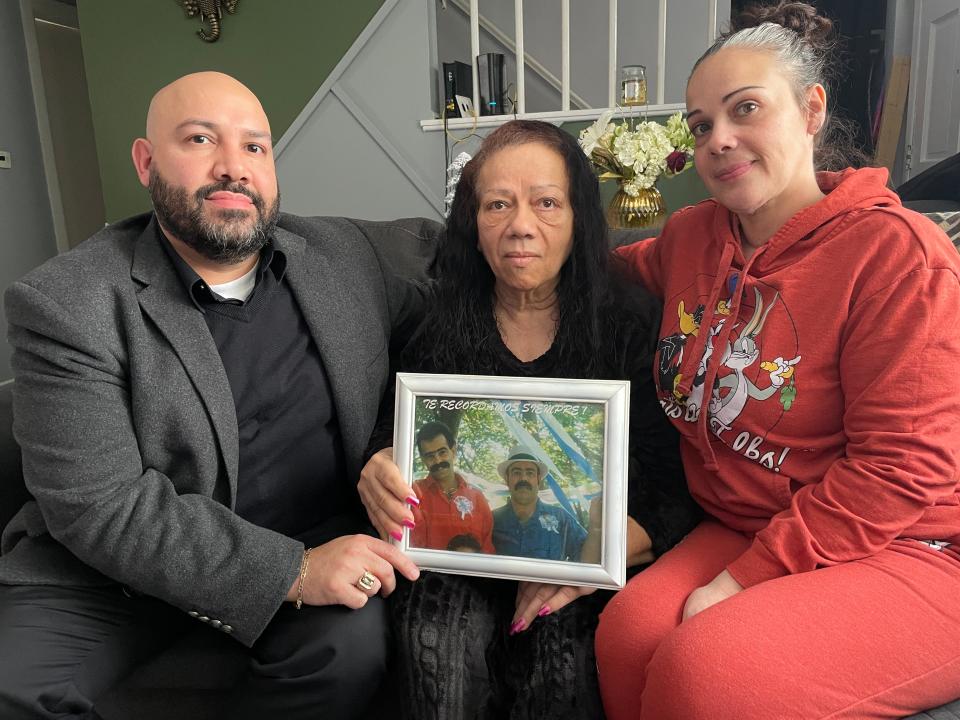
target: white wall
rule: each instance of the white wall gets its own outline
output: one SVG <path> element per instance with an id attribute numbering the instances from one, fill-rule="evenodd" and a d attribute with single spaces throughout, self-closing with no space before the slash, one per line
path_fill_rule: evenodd
<path id="1" fill-rule="evenodd" d="M 19 2 L 0 2 L 0 98 L 0 149 L 11 152 L 13 162 L 12 169 L 0 169 L 0 289 L 5 289 L 15 280 L 57 253 L 44 173 L 25 46 Z M 10 350 L 6 337 L 7 327 L 5 317 L 0 317 L 0 382 L 11 378 Z"/>
<path id="2" fill-rule="evenodd" d="M 349 51 L 277 144 L 277 169 L 285 210 L 292 213 L 341 215 L 378 220 L 417 216 L 442 218 L 444 189 L 444 149 L 442 133 L 423 133 L 418 121 L 431 117 L 434 98 L 430 27 L 430 0 L 387 0 Z"/>

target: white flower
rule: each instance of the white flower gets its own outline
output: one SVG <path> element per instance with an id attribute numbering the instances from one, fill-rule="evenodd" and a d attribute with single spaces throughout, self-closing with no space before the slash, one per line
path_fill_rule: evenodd
<path id="1" fill-rule="evenodd" d="M 581 131 L 579 138 L 579 142 L 585 154 L 589 157 L 595 148 L 600 144 L 605 142 L 605 135 L 613 131 L 613 126 L 610 122 L 613 115 L 614 111 L 611 109 L 603 112 L 595 122 L 590 126 Z"/>
<path id="2" fill-rule="evenodd" d="M 687 122 L 679 111 L 668 118 L 666 125 L 666 132 L 670 143 L 678 150 L 685 150 L 692 153 L 694 145 L 694 139 Z"/>
<path id="3" fill-rule="evenodd" d="M 659 173 L 653 172 L 652 174 L 648 172 L 644 172 L 636 175 L 634 179 L 634 183 L 638 188 L 647 189 L 651 188 L 655 183 Z"/>
<path id="4" fill-rule="evenodd" d="M 676 174 L 668 169 L 667 158 L 674 152 L 683 152 L 689 160 L 693 153 L 693 138 L 681 113 L 676 113 L 667 120 L 666 126 L 654 121 L 608 123 L 608 110 L 592 127 L 581 132 L 580 143 L 591 159 L 602 179 L 618 179 L 628 193 L 634 195 L 642 189 L 651 188 L 661 176 L 672 176 Z M 593 152 L 598 148 L 602 148 L 610 152 Z"/>
<path id="5" fill-rule="evenodd" d="M 614 138 L 613 147 L 614 152 L 619 162 L 625 166 L 631 166 L 635 164 L 638 155 L 641 151 L 639 139 L 635 133 L 627 132 L 622 132 Z"/>

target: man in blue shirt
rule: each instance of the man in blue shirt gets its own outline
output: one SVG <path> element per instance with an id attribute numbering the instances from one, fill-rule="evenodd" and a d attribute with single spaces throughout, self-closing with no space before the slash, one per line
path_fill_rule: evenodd
<path id="1" fill-rule="evenodd" d="M 539 498 L 539 491 L 543 489 L 548 468 L 531 449 L 518 445 L 512 449 L 507 459 L 498 465 L 498 471 L 510 490 L 510 498 L 506 505 L 494 511 L 493 543 L 498 554 L 554 560 L 578 560 L 587 532 L 570 513 L 560 507 L 542 502 Z"/>

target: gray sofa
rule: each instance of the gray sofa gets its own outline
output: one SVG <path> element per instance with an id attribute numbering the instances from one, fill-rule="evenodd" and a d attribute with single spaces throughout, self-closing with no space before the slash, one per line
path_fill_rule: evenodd
<path id="1" fill-rule="evenodd" d="M 104 720 L 169 720 L 214 720 L 222 717 L 219 698 L 240 679 L 245 660 L 241 647 L 229 637 L 200 626 L 195 632 L 184 637 L 164 652 L 136 670 L 101 700 L 97 708 Z M 0 528 L 4 527 L 29 496 L 24 486 L 19 449 L 12 434 L 12 383 L 0 386 Z M 398 242 L 398 256 L 395 267 L 400 272 L 415 275 L 422 273 L 430 252 L 429 244 L 423 236 L 410 235 L 407 240 Z M 909 720 L 960 720 L 960 699 L 947 705 L 914 716 Z M 393 690 L 388 687 L 382 689 L 370 718 L 396 714 Z M 369 223 L 369 232 L 395 234 L 396 228 L 389 223 Z M 955 244 L 960 244 L 960 212 L 955 216 L 945 216 L 948 230 L 954 221 Z M 642 232 L 617 233 L 613 239 L 615 245 L 643 237 Z"/>
<path id="2" fill-rule="evenodd" d="M 896 191 L 904 205 L 919 212 L 928 213 L 932 212 L 939 213 L 960 211 L 960 152 L 936 164 L 897 187 Z"/>

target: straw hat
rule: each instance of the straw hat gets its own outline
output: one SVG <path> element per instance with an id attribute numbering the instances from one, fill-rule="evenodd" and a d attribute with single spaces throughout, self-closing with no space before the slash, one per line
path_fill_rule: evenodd
<path id="1" fill-rule="evenodd" d="M 497 465 L 497 470 L 501 477 L 506 480 L 509 466 L 516 462 L 533 462 L 538 466 L 540 481 L 544 479 L 548 471 L 547 467 L 533 451 L 526 446 L 520 445 L 515 445 L 511 450 L 507 459 Z"/>

